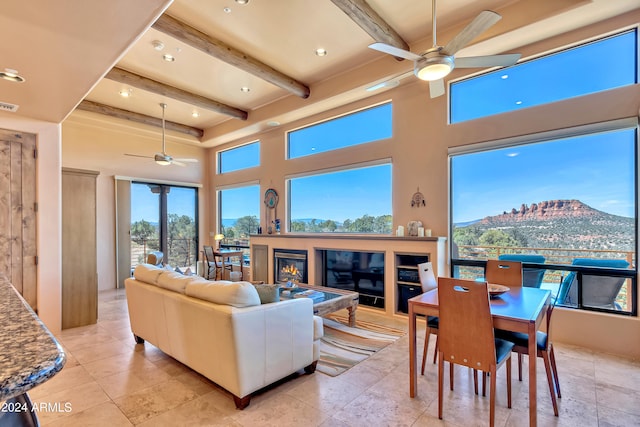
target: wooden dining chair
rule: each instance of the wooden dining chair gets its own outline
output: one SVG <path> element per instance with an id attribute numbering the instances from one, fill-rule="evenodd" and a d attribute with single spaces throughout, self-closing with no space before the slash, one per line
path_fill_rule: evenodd
<path id="1" fill-rule="evenodd" d="M 453 363 L 490 373 L 490 427 L 495 425 L 496 372 L 499 367 L 506 363 L 507 379 L 507 405 L 511 409 L 511 354 L 514 344 L 510 342 L 494 337 L 493 320 L 491 316 L 487 283 L 467 280 L 444 278 L 440 277 L 438 282 L 439 317 L 438 384 L 438 418 L 443 419 L 443 377 L 445 360 L 451 364 L 450 371 L 453 371 Z M 449 386 L 453 391 L 453 380 Z"/>
<path id="2" fill-rule="evenodd" d="M 422 292 L 427 292 L 437 287 L 437 281 L 430 261 L 425 263 L 418 264 L 418 269 Z M 427 316 L 424 347 L 421 370 L 421 374 L 424 375 L 426 360 L 428 349 L 429 339 L 431 334 L 438 335 L 439 318 L 435 316 Z M 436 362 L 438 347 L 438 342 L 436 338 L 436 343 L 434 353 L 433 363 Z"/>
<path id="3" fill-rule="evenodd" d="M 206 273 L 205 278 L 210 280 L 211 279 L 217 280 L 218 278 L 223 279 L 224 275 L 223 267 L 221 262 L 219 263 L 217 259 L 218 257 L 215 253 L 212 246 L 203 246 L 205 259 L 206 269 Z M 229 263 L 224 266 L 225 269 L 232 271 L 232 265 Z"/>
<path id="4" fill-rule="evenodd" d="M 485 281 L 491 284 L 497 284 L 512 287 L 523 287 L 523 274 L 522 263 L 517 261 L 493 260 L 487 260 L 485 271 Z"/>
<path id="5" fill-rule="evenodd" d="M 561 393 L 554 351 L 550 336 L 551 319 L 555 304 L 550 304 L 547 310 L 546 319 L 547 332 L 538 331 L 536 336 L 537 348 L 537 352 L 536 356 L 541 358 L 544 362 L 549 389 L 555 416 L 559 416 L 556 396 L 561 399 Z M 514 344 L 513 351 L 518 354 L 518 370 L 519 380 L 522 381 L 522 355 L 529 355 L 528 344 L 528 336 L 524 333 L 500 330 L 496 329 L 495 333 L 497 337 L 508 341 Z"/>

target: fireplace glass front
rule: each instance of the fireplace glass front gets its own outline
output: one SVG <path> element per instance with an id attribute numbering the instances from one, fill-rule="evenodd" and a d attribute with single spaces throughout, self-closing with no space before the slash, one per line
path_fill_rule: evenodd
<path id="1" fill-rule="evenodd" d="M 297 283 L 308 283 L 307 262 L 307 250 L 274 249 L 274 283 L 286 283 L 290 281 Z"/>

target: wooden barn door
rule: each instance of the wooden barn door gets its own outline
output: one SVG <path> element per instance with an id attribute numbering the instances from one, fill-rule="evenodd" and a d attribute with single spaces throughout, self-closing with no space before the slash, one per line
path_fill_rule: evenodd
<path id="1" fill-rule="evenodd" d="M 33 309 L 37 311 L 36 288 L 36 257 L 37 253 L 36 240 L 36 135 L 0 129 L 0 273 L 8 278 Z"/>

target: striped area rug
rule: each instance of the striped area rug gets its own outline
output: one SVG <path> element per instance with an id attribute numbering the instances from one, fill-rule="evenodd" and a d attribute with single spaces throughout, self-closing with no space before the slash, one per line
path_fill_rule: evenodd
<path id="1" fill-rule="evenodd" d="M 404 331 L 367 322 L 357 321 L 355 329 L 346 325 L 348 319 L 338 316 L 331 316 L 324 319 L 324 336 L 321 341 L 320 352 L 320 358 L 317 365 L 317 370 L 330 376 L 336 376 L 344 372 L 393 342 L 405 334 Z"/>

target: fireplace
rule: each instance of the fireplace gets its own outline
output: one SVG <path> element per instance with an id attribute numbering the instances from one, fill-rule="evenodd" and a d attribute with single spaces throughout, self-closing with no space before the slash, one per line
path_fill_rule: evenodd
<path id="1" fill-rule="evenodd" d="M 308 283 L 307 260 L 307 250 L 274 249 L 274 283 L 285 283 L 289 281 L 294 281 L 298 283 Z"/>

